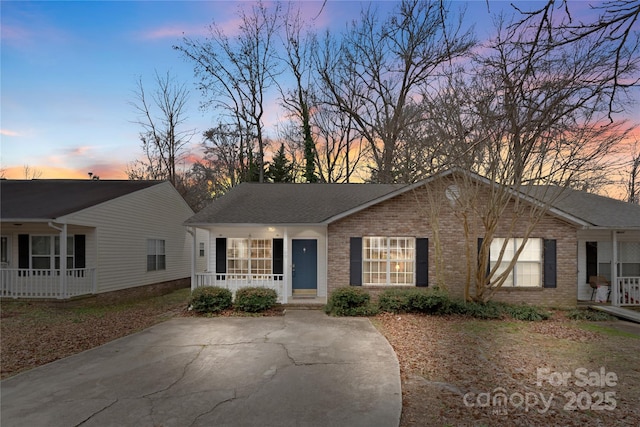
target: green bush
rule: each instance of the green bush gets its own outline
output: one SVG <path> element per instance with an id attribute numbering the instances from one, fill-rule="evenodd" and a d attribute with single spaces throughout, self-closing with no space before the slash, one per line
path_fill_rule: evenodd
<path id="1" fill-rule="evenodd" d="M 437 289 L 389 289 L 382 292 L 378 302 L 378 308 L 382 311 L 394 313 L 419 313 L 437 315 L 462 315 L 482 319 L 498 319 L 509 317 L 519 320 L 535 321 L 548 319 L 552 314 L 534 306 L 522 305 L 511 305 L 499 302 L 490 301 L 485 303 L 464 301 L 460 299 L 451 299 L 447 293 Z"/>
<path id="2" fill-rule="evenodd" d="M 377 314 L 376 308 L 370 305 L 370 295 L 365 291 L 357 287 L 345 287 L 336 289 L 332 292 L 325 309 L 325 313 L 338 316 L 365 316 Z"/>
<path id="3" fill-rule="evenodd" d="M 245 287 L 237 290 L 236 292 L 234 304 L 235 308 L 241 311 L 254 313 L 267 310 L 275 306 L 277 299 L 277 294 L 275 290 L 267 288 L 257 287 Z"/>
<path id="4" fill-rule="evenodd" d="M 600 311 L 587 308 L 588 309 L 574 309 L 568 312 L 567 315 L 568 318 L 574 320 L 600 321 L 607 321 L 615 318 L 607 313 Z"/>
<path id="5" fill-rule="evenodd" d="M 232 293 L 227 289 L 219 287 L 208 287 L 199 287 L 192 291 L 189 303 L 193 311 L 200 313 L 216 313 L 232 307 Z"/>
<path id="6" fill-rule="evenodd" d="M 535 321 L 546 320 L 551 317 L 551 313 L 545 311 L 540 308 L 535 306 L 523 305 L 505 305 L 505 309 L 507 312 L 513 319 L 527 321 Z"/>

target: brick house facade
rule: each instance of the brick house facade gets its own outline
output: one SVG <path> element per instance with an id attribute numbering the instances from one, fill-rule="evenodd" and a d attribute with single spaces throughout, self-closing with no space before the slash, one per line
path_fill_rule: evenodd
<path id="1" fill-rule="evenodd" d="M 272 287 L 277 290 L 280 302 L 286 303 L 297 298 L 312 298 L 315 303 L 322 304 L 337 287 L 360 286 L 375 297 L 386 288 L 444 286 L 454 296 L 463 296 L 468 282 L 470 295 L 474 295 L 479 246 L 484 241 L 485 231 L 479 213 L 490 198 L 487 194 L 500 186 L 480 176 L 458 171 L 447 171 L 420 182 L 408 185 L 368 184 L 271 184 L 243 183 L 185 222 L 185 226 L 209 233 L 207 267 L 205 272 L 192 271 L 192 288 L 208 285 L 225 286 L 233 289 L 248 285 Z M 507 282 L 494 293 L 493 300 L 556 307 L 574 307 L 578 300 L 593 299 L 591 277 L 602 274 L 611 284 L 611 302 L 617 305 L 640 304 L 640 206 L 574 190 L 549 187 L 529 187 L 527 193 L 507 189 L 511 204 L 501 210 L 494 235 L 490 237 L 489 268 L 506 271 Z M 502 248 L 505 252 L 517 250 L 531 224 L 535 224 L 513 269 L 499 257 Z M 457 190 L 472 191 L 474 197 L 462 197 Z M 472 185 L 455 187 L 456 180 Z M 466 227 L 461 213 L 465 211 Z"/>

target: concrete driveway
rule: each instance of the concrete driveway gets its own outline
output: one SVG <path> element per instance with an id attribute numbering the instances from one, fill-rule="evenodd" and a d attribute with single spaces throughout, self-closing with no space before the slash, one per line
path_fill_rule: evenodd
<path id="1" fill-rule="evenodd" d="M 108 344 L 18 375 L 1 382 L 0 422 L 3 427 L 18 426 L 293 426 L 398 426 L 402 404 L 398 361 L 390 345 L 365 318 L 332 318 L 317 310 L 288 310 L 285 316 L 261 318 L 176 318 Z"/>

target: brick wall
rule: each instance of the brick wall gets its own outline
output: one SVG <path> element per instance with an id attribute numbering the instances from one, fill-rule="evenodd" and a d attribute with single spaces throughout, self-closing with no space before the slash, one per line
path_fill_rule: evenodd
<path id="1" fill-rule="evenodd" d="M 349 246 L 351 237 L 376 236 L 407 236 L 429 238 L 429 287 L 436 285 L 435 241 L 430 218 L 436 218 L 441 242 L 444 283 L 452 295 L 462 297 L 466 281 L 468 252 L 474 269 L 476 264 L 477 238 L 483 236 L 482 227 L 478 218 L 469 218 L 469 245 L 465 244 L 465 233 L 462 220 L 444 196 L 444 189 L 451 183 L 447 182 L 430 183 L 429 190 L 419 188 L 373 206 L 330 224 L 328 228 L 328 289 L 329 295 L 335 288 L 349 285 Z M 513 303 L 525 303 L 556 307 L 576 306 L 577 297 L 577 246 L 576 229 L 568 223 L 547 215 L 540 221 L 530 238 L 556 239 L 557 249 L 557 287 L 528 289 L 506 288 L 499 290 L 493 299 Z M 495 237 L 505 236 L 511 221 L 508 207 L 504 219 L 499 225 Z M 526 216 L 515 222 L 515 232 L 511 237 L 520 237 L 528 223 Z M 375 299 L 383 288 L 370 286 L 364 286 Z M 431 205 L 439 215 L 431 214 Z M 477 200 L 483 200 L 481 193 Z M 470 273 L 473 282 L 473 269 Z"/>

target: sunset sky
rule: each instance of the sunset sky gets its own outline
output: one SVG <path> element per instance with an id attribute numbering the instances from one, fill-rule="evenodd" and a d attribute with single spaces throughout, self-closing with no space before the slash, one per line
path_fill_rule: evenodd
<path id="1" fill-rule="evenodd" d="M 126 165 L 141 156 L 139 140 L 140 125 L 133 123 L 138 118 L 130 102 L 135 101 L 136 80 L 141 77 L 147 90 L 153 89 L 154 69 L 163 74 L 169 71 L 190 90 L 187 127 L 198 131 L 192 142 L 194 151 L 200 143 L 202 132 L 214 125 L 211 111 L 200 111 L 201 93 L 196 90 L 192 66 L 171 46 L 180 44 L 183 36 L 194 38 L 207 36 L 207 26 L 214 21 L 231 33 L 238 27 L 236 14 L 239 2 L 201 1 L 28 2 L 22 1 L 1 1 L 1 71 L 0 162 L 6 178 L 24 178 L 24 165 L 41 172 L 40 178 L 86 178 L 89 170 L 103 179 L 126 179 Z M 357 18 L 363 2 L 329 1 L 322 9 L 322 2 L 308 1 L 300 4 L 309 23 L 319 29 L 341 30 L 349 20 Z M 485 0 L 453 2 L 454 7 L 468 5 L 467 17 L 475 24 L 478 37 L 486 37 L 490 28 L 490 17 Z M 276 137 L 273 127 L 281 118 L 282 113 L 275 103 L 264 120 L 272 137 Z M 509 2 L 490 0 L 491 13 L 509 6 Z M 379 2 L 382 13 L 394 6 L 392 2 Z M 640 113 L 634 112 L 628 117 L 640 123 Z M 575 7 L 586 9 L 587 1 Z"/>

